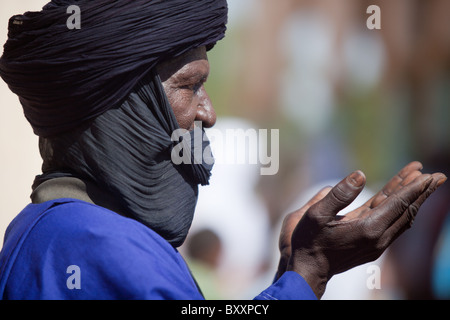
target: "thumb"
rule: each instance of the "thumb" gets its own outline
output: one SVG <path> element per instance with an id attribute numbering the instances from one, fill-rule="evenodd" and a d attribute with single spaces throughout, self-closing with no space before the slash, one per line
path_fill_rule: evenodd
<path id="1" fill-rule="evenodd" d="M 317 214 L 321 216 L 325 216 L 333 217 L 339 213 L 343 209 L 352 203 L 361 192 L 363 190 L 366 180 L 366 178 L 363 172 L 358 170 L 354 172 L 341 181 L 335 186 L 329 192 L 322 200 L 318 202 L 314 206 L 314 210 L 312 207 L 313 214 Z"/>

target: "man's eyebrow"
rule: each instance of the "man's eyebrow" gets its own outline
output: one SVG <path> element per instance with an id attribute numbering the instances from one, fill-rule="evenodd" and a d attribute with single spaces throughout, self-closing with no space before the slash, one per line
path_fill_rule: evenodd
<path id="1" fill-rule="evenodd" d="M 190 68 L 186 69 L 188 70 L 184 70 L 176 75 L 176 82 L 190 82 L 205 81 L 208 79 L 209 75 L 209 69 L 203 68 L 201 69 L 203 70 L 193 70 Z"/>

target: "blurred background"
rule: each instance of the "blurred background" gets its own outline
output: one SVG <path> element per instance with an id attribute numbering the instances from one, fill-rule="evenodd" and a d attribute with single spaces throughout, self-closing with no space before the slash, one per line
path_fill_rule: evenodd
<path id="1" fill-rule="evenodd" d="M 277 245 L 279 228 L 285 214 L 300 207 L 320 188 L 334 184 L 356 169 L 361 169 L 367 176 L 367 187 L 356 203 L 362 203 L 380 188 L 408 162 L 415 160 L 423 162 L 425 172 L 441 171 L 450 176 L 450 1 L 446 0 L 228 0 L 230 11 L 227 37 L 210 52 L 211 74 L 206 87 L 219 117 L 216 127 L 223 130 L 230 128 L 280 129 L 280 171 L 274 176 L 261 176 L 257 165 L 215 165 L 210 186 L 201 188 L 196 216 L 188 239 L 180 250 L 185 255 L 207 298 L 224 299 L 250 299 L 270 284 L 274 277 L 278 258 Z M 412 230 L 404 234 L 375 264 L 380 267 L 381 288 L 370 288 L 368 266 L 360 266 L 330 280 L 324 299 L 450 299 L 450 192 L 448 182 L 423 206 Z M 18 99 L 0 81 L 0 203 L 0 231 L 2 235 L 10 221 L 29 203 L 32 182 L 41 165 L 37 141 L 23 115 Z M 14 14 L 40 9 L 47 1 L 35 0 L 3 0 L 0 4 L 0 43 L 6 42 L 8 18 Z M 381 8 L 381 30 L 369 30 L 366 25 L 368 7 L 375 4 Z"/>

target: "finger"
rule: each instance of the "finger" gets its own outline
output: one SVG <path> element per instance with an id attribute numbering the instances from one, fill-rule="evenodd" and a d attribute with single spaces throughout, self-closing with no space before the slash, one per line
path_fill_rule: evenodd
<path id="1" fill-rule="evenodd" d="M 410 163 L 403 168 L 376 194 L 360 207 L 354 210 L 346 215 L 346 219 L 352 219 L 357 217 L 362 218 L 370 214 L 372 209 L 376 207 L 384 201 L 388 197 L 394 192 L 406 185 L 422 174 L 420 171 L 423 167 L 421 163 L 416 161 Z"/>
<path id="2" fill-rule="evenodd" d="M 383 201 L 395 192 L 396 192 L 413 181 L 423 173 L 419 171 L 414 171 L 410 173 L 405 177 L 398 175 L 396 179 L 396 183 L 392 183 L 391 185 L 387 186 L 375 197 L 370 205 L 371 208 L 374 208 L 381 204 Z"/>
<path id="3" fill-rule="evenodd" d="M 300 220 L 303 215 L 308 209 L 319 201 L 323 199 L 329 192 L 331 189 L 331 187 L 326 187 L 324 188 L 323 188 L 312 197 L 304 206 L 288 215 L 284 221 L 284 224 L 288 223 L 292 223 L 293 218 L 294 219 L 296 220 L 295 224 Z"/>
<path id="4" fill-rule="evenodd" d="M 323 188 L 306 203 L 304 207 L 302 207 L 302 209 L 306 209 L 305 211 L 315 204 L 316 203 L 321 200 L 329 193 L 332 188 L 328 186 Z"/>
<path id="5" fill-rule="evenodd" d="M 377 230 L 387 230 L 393 223 L 399 219 L 402 215 L 427 189 L 433 181 L 432 175 L 425 174 L 418 177 L 408 185 L 394 193 L 377 207 L 378 208 L 373 209 L 373 213 L 369 216 L 371 227 Z"/>
<path id="6" fill-rule="evenodd" d="M 401 216 L 398 220 L 393 223 L 391 227 L 387 230 L 383 236 L 385 238 L 381 240 L 385 242 L 388 245 L 394 241 L 398 236 L 411 227 L 420 208 L 424 202 L 428 199 L 430 195 L 438 189 L 447 179 L 447 177 L 441 173 L 436 173 L 432 175 L 432 181 L 428 187 L 407 209 Z"/>
<path id="7" fill-rule="evenodd" d="M 403 173 L 400 173 L 394 178 L 379 192 L 365 203 L 365 204 L 349 213 L 346 216 L 347 219 L 358 218 L 363 218 L 366 216 L 371 214 L 371 210 L 379 205 L 389 197 L 393 192 L 397 191 L 410 183 L 415 179 L 422 174 L 420 171 L 412 171 L 407 177 L 403 177 Z"/>
<path id="8" fill-rule="evenodd" d="M 358 170 L 354 172 L 341 181 L 328 192 L 325 197 L 310 208 L 311 214 L 318 216 L 334 217 L 343 209 L 353 202 L 358 195 L 360 194 L 364 187 L 366 180 L 364 173 Z"/>
<path id="9" fill-rule="evenodd" d="M 396 191 L 412 182 L 413 181 L 418 177 L 423 174 L 422 172 L 418 171 L 413 171 L 399 184 L 395 190 Z"/>
<path id="10" fill-rule="evenodd" d="M 373 197 L 368 201 L 366 202 L 365 206 L 371 209 L 377 206 L 394 192 L 395 192 L 405 179 L 410 176 L 411 173 L 419 173 L 423 169 L 423 165 L 417 161 L 415 161 L 410 163 L 403 168 Z"/>
<path id="11" fill-rule="evenodd" d="M 423 167 L 420 162 L 415 161 L 410 163 L 400 170 L 383 188 L 383 189 L 374 196 L 370 204 L 370 208 L 373 208 L 380 204 L 383 200 L 392 194 L 403 181 L 405 179 L 413 172 L 420 172 Z"/>

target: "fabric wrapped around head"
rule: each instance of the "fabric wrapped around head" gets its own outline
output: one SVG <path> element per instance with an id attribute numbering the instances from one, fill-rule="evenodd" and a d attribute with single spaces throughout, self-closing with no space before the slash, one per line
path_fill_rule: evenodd
<path id="1" fill-rule="evenodd" d="M 227 19 L 227 4 L 225 0 L 53 0 L 39 12 L 30 12 L 12 17 L 9 23 L 9 34 L 0 63 L 0 74 L 11 90 L 19 96 L 26 117 L 37 135 L 46 137 L 70 130 L 102 113 L 107 109 L 120 105 L 143 76 L 160 61 L 178 56 L 194 48 L 205 46 L 209 49 L 213 47 L 217 41 L 224 37 Z M 77 5 L 80 9 L 81 28 L 72 30 L 67 27 L 67 21 L 70 17 L 66 9 L 72 5 Z"/>
<path id="2" fill-rule="evenodd" d="M 195 48 L 205 46 L 210 49 L 225 35 L 227 16 L 227 0 L 53 0 L 40 12 L 30 12 L 10 19 L 9 36 L 0 64 L 0 75 L 20 98 L 25 115 L 40 138 L 40 149 L 43 159 L 43 174 L 36 177 L 33 190 L 48 180 L 63 177 L 74 177 L 91 182 L 122 208 L 120 213 L 137 220 L 154 230 L 175 247 L 182 244 L 192 223 L 198 192 L 198 184 L 207 185 L 212 165 L 207 163 L 175 165 L 171 159 L 174 143 L 171 139 L 172 132 L 179 128 L 155 67 L 158 63 L 181 55 Z M 69 30 L 66 25 L 68 5 L 77 4 L 81 10 L 81 29 Z M 206 150 L 209 142 L 206 138 L 202 140 L 202 148 Z M 195 137 L 197 128 L 188 134 Z"/>
<path id="3" fill-rule="evenodd" d="M 109 109 L 97 117 L 87 125 L 63 134 L 46 138 L 40 138 L 40 149 L 43 159 L 43 174 L 36 177 L 33 190 L 37 189 L 45 182 L 56 178 L 73 177 L 95 184 L 96 188 L 102 192 L 107 200 L 101 203 L 92 198 L 95 203 L 138 221 L 155 231 L 175 247 L 179 246 L 184 242 L 192 222 L 198 195 L 198 183 L 207 184 L 212 166 L 205 163 L 175 165 L 171 158 L 173 143 L 170 132 L 177 127 L 176 119 L 171 109 L 158 75 L 152 71 L 141 80 L 120 107 Z M 204 131 L 198 127 L 186 134 L 193 136 Z M 203 153 L 209 143 L 205 137 L 201 136 Z M 187 139 L 182 142 L 187 141 L 192 143 L 194 139 Z M 91 196 L 89 188 L 87 188 L 88 195 Z"/>

